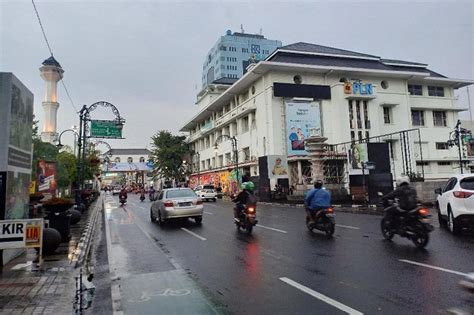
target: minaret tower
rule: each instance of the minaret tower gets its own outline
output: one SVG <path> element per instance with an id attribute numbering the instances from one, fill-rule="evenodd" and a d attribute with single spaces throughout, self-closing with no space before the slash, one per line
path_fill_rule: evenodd
<path id="1" fill-rule="evenodd" d="M 43 66 L 39 69 L 41 73 L 41 77 L 45 80 L 46 84 L 45 98 L 42 104 L 45 112 L 43 129 L 41 137 L 44 142 L 52 143 L 57 140 L 57 111 L 59 107 L 59 103 L 57 101 L 57 83 L 63 76 L 63 70 L 60 65 L 52 55 L 42 63 Z"/>

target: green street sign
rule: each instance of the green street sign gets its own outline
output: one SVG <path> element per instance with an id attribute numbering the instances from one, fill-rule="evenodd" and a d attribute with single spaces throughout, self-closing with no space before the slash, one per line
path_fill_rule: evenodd
<path id="1" fill-rule="evenodd" d="M 90 137 L 93 138 L 122 138 L 122 129 L 118 126 L 116 125 L 116 121 L 102 120 L 91 120 L 91 124 Z"/>

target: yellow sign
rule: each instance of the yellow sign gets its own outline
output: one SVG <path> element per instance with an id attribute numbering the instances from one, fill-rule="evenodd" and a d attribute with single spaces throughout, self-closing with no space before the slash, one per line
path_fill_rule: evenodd
<path id="1" fill-rule="evenodd" d="M 29 190 L 29 194 L 35 194 L 36 181 L 31 181 L 30 183 Z"/>
<path id="2" fill-rule="evenodd" d="M 352 84 L 348 82 L 345 82 L 344 85 L 344 93 L 347 94 L 352 94 Z"/>
<path id="3" fill-rule="evenodd" d="M 33 224 L 28 224 L 26 227 L 26 235 L 25 239 L 26 247 L 36 247 L 41 246 L 42 231 L 42 227 L 41 225 Z"/>

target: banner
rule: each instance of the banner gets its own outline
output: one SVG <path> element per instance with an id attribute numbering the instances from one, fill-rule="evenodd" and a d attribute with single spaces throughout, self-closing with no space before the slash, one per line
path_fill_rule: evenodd
<path id="1" fill-rule="evenodd" d="M 268 177 L 272 179 L 287 178 L 288 178 L 288 168 L 287 157 L 282 155 L 269 155 L 268 157 L 267 155 L 268 163 Z"/>
<path id="2" fill-rule="evenodd" d="M 307 155 L 307 151 L 305 149 L 305 139 L 310 136 L 311 129 L 320 129 L 321 127 L 320 107 L 319 103 L 307 102 L 286 102 L 286 120 L 287 138 L 288 156 Z"/>
<path id="3" fill-rule="evenodd" d="M 362 175 L 362 163 L 366 163 L 368 160 L 367 147 L 367 143 L 360 143 L 362 144 L 357 144 L 353 145 L 351 149 L 349 150 L 348 155 L 349 174 L 352 175 Z M 368 174 L 368 171 L 365 172 Z"/>
<path id="4" fill-rule="evenodd" d="M 49 194 L 54 197 L 57 186 L 56 183 L 56 163 L 51 161 L 40 160 L 38 161 L 36 181 L 38 187 L 37 191 L 41 192 L 45 194 Z"/>

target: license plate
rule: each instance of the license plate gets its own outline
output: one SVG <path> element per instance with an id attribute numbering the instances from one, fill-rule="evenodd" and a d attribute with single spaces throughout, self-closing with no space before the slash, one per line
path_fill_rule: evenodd
<path id="1" fill-rule="evenodd" d="M 186 207 L 191 206 L 192 203 L 190 202 L 180 202 L 182 203 L 178 203 L 179 207 Z"/>

